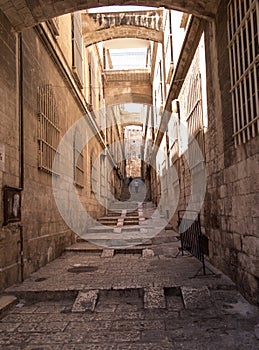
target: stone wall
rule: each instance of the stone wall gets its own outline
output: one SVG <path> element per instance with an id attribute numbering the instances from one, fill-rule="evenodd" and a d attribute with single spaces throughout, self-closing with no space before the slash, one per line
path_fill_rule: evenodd
<path id="1" fill-rule="evenodd" d="M 60 137 L 62 137 L 72 124 L 87 113 L 80 90 L 76 86 L 70 67 L 63 61 L 56 41 L 52 38 L 48 39 L 49 33 L 46 26 L 26 30 L 22 34 L 22 90 L 18 90 L 18 40 L 7 20 L 0 12 L 1 26 L 1 35 L 0 40 L 1 50 L 0 97 L 1 101 L 0 108 L 1 117 L 0 144 L 5 146 L 5 169 L 0 171 L 0 193 L 1 197 L 0 226 L 0 289 L 21 280 L 20 231 L 19 225 L 14 223 L 3 226 L 3 218 L 2 189 L 5 185 L 19 187 L 23 183 L 19 179 L 20 168 L 19 153 L 19 134 L 20 130 L 19 121 L 19 93 L 22 100 L 23 115 L 24 157 L 24 187 L 22 193 L 22 222 L 23 227 L 24 275 L 25 279 L 31 273 L 55 258 L 63 252 L 64 248 L 75 241 L 75 235 L 63 220 L 56 206 L 52 192 L 52 175 L 39 169 L 38 156 L 39 149 L 38 138 L 38 88 L 43 84 L 50 84 L 57 104 L 57 110 L 59 117 Z M 82 203 L 90 214 L 95 218 L 104 214 L 105 210 L 97 201 L 90 189 L 90 159 L 89 154 L 93 148 L 97 157 L 103 148 L 99 139 L 95 136 L 84 150 L 84 188 L 77 187 L 77 191 Z"/>
<path id="2" fill-rule="evenodd" d="M 227 1 L 222 1 L 215 22 L 208 22 L 205 31 L 205 40 L 207 73 L 208 125 L 204 130 L 204 139 L 206 167 L 206 194 L 201 213 L 202 232 L 209 238 L 209 260 L 236 282 L 241 292 L 254 303 L 259 303 L 258 291 L 259 271 L 259 236 L 258 232 L 259 214 L 258 181 L 259 177 L 258 160 L 258 136 L 246 143 L 235 148 L 232 135 L 233 131 L 232 108 L 230 89 L 230 79 L 227 36 Z M 191 179 L 189 166 L 186 162 L 187 156 L 183 154 L 174 164 L 178 174 L 180 194 L 178 206 L 175 214 L 170 221 L 177 230 L 177 210 L 186 208 L 191 194 Z M 187 101 L 188 91 L 188 81 L 191 71 L 198 71 L 197 52 L 191 67 L 179 96 L 182 117 L 184 118 L 184 106 Z"/>
<path id="3" fill-rule="evenodd" d="M 187 119 L 193 107 L 190 101 L 194 89 L 199 88 L 193 84 L 194 78 L 201 75 L 201 82 L 202 80 L 200 62 L 203 51 L 203 41 L 201 40 L 195 54 L 191 65 L 189 69 L 177 100 L 179 101 L 179 113 L 181 125 L 176 132 L 174 123 L 169 123 L 167 135 L 169 142 L 169 148 L 175 140 L 176 134 L 178 139 L 177 144 L 178 153 L 172 153 L 173 149 L 170 150 L 167 164 L 167 170 L 165 170 L 165 179 L 160 179 L 168 185 L 168 193 L 171 203 L 171 208 L 169 203 L 161 203 L 163 214 L 166 214 L 166 210 L 171 209 L 174 201 L 177 205 L 173 215 L 170 210 L 170 222 L 175 230 L 178 230 L 178 210 L 186 210 L 192 196 L 192 210 L 199 210 L 203 201 L 195 190 L 199 184 L 201 176 L 203 176 L 204 166 L 204 162 L 197 163 L 192 154 L 187 147 L 188 139 L 186 132 L 188 128 L 187 123 Z M 205 160 L 204 149 L 204 129 L 201 129 L 199 133 L 196 136 L 197 146 L 198 144 Z M 197 164 L 190 171 L 190 164 L 192 163 Z M 178 115 L 174 113 L 174 118 L 178 119 Z M 201 113 L 200 118 L 202 119 L 203 113 Z M 187 134 L 191 134 L 190 129 Z M 200 101 L 200 105 L 202 105 L 202 101 Z M 198 119 L 198 115 L 194 116 Z M 194 133 L 198 133 L 196 129 Z"/>
<path id="4" fill-rule="evenodd" d="M 20 271 L 18 263 L 19 259 L 19 246 L 20 232 L 17 224 L 10 224 L 2 228 L 4 222 L 3 191 L 4 186 L 20 187 L 19 170 L 19 125 L 17 89 L 17 67 L 16 54 L 17 36 L 12 32 L 11 27 L 8 21 L 0 10 L 0 63 L 1 67 L 0 74 L 0 144 L 3 151 L 0 172 L 0 288 L 13 283 L 18 280 Z"/>
<path id="5" fill-rule="evenodd" d="M 151 86 L 150 82 L 145 81 L 130 81 L 125 77 L 125 81 L 110 81 L 105 84 L 105 93 L 106 103 L 109 107 L 109 105 L 125 103 L 133 103 L 152 104 L 152 99 Z M 128 75 L 124 72 L 125 76 Z"/>
<path id="6" fill-rule="evenodd" d="M 206 235 L 208 235 L 210 244 L 210 258 L 212 262 L 230 276 L 238 285 L 241 291 L 254 302 L 259 302 L 258 292 L 259 268 L 258 258 L 259 250 L 258 219 L 259 215 L 258 208 L 258 181 L 259 177 L 258 160 L 258 136 L 250 141 L 235 148 L 232 136 L 233 132 L 230 87 L 230 79 L 227 42 L 227 1 L 222 1 L 215 23 L 208 23 L 206 33 L 206 47 L 209 53 L 207 57 L 208 86 L 209 126 L 206 136 L 207 194 L 204 209 L 204 226 Z"/>

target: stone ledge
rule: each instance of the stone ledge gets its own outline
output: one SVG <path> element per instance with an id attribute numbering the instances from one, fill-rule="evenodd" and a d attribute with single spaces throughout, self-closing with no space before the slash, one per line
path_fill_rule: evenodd
<path id="1" fill-rule="evenodd" d="M 0 296 L 0 315 L 8 309 L 13 305 L 16 303 L 17 299 L 15 296 L 11 295 L 2 295 L 4 296 Z"/>

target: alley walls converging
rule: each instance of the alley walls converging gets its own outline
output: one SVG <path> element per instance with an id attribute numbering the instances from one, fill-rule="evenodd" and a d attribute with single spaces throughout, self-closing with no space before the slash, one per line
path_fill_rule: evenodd
<path id="1" fill-rule="evenodd" d="M 258 304 L 259 254 L 258 221 L 258 136 L 259 130 L 258 79 L 258 1 L 245 1 L 238 7 L 239 1 L 162 1 L 159 8 L 129 11 L 121 7 L 121 12 L 102 12 L 102 8 L 89 11 L 97 3 L 71 0 L 41 2 L 40 1 L 0 1 L 0 63 L 2 68 L 0 74 L 0 197 L 0 290 L 19 281 L 57 257 L 81 236 L 87 239 L 88 228 L 97 225 L 96 232 L 100 229 L 98 219 L 105 217 L 111 208 L 120 205 L 137 210 L 139 203 L 151 202 L 155 213 L 153 220 L 142 233 L 151 238 L 168 224 L 178 231 L 178 211 L 194 210 L 200 214 L 202 231 L 207 243 L 206 252 L 207 258 L 236 282 L 242 293 L 252 301 Z M 138 1 L 139 6 L 156 6 L 157 2 Z M 116 226 L 112 234 L 121 234 Z"/>

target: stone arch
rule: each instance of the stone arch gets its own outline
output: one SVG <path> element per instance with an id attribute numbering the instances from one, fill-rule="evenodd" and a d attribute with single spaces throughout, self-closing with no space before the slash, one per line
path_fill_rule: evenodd
<path id="1" fill-rule="evenodd" d="M 86 47 L 97 43 L 103 41 L 120 38 L 135 38 L 139 39 L 150 40 L 162 43 L 163 39 L 163 33 L 152 29 L 142 28 L 135 26 L 118 26 L 120 27 L 111 28 L 100 30 L 96 32 L 91 32 L 85 35 L 84 36 L 84 43 Z"/>
<path id="2" fill-rule="evenodd" d="M 143 123 L 135 121 L 131 121 L 133 122 L 123 122 L 120 124 L 124 127 L 129 126 L 138 126 L 142 127 L 143 125 Z"/>
<path id="3" fill-rule="evenodd" d="M 96 0 L 82 1 L 67 0 L 59 1 L 61 0 L 43 1 L 27 1 L 13 0 L 11 1 L 1 1 L 0 8 L 7 17 L 15 30 L 20 31 L 33 26 L 39 23 L 61 15 L 62 15 L 80 10 L 85 10 L 91 8 L 96 7 Z M 197 16 L 208 19 L 214 18 L 221 0 L 202 0 L 198 1 L 188 0 L 160 0 L 159 6 L 184 12 L 190 13 Z M 132 1 L 124 0 L 103 0 L 99 6 L 124 5 L 135 5 L 157 7 L 157 0 L 143 0 L 139 1 L 131 0 Z"/>
<path id="4" fill-rule="evenodd" d="M 109 105 L 113 105 L 127 103 L 131 103 L 148 104 L 152 104 L 152 97 L 149 95 L 140 94 L 136 93 L 125 93 L 123 94 L 117 94 L 109 98 Z"/>

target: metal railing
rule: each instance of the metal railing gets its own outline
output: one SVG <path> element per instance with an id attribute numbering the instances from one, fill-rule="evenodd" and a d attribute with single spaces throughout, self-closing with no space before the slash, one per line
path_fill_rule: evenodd
<path id="1" fill-rule="evenodd" d="M 182 255 L 184 255 L 184 251 L 188 252 L 199 260 L 201 261 L 202 265 L 203 275 L 206 275 L 206 268 L 205 263 L 204 254 L 208 255 L 208 242 L 206 237 L 201 233 L 200 216 L 198 212 L 194 211 L 190 211 L 180 210 L 178 213 L 178 228 L 180 236 L 181 243 L 181 247 Z"/>

